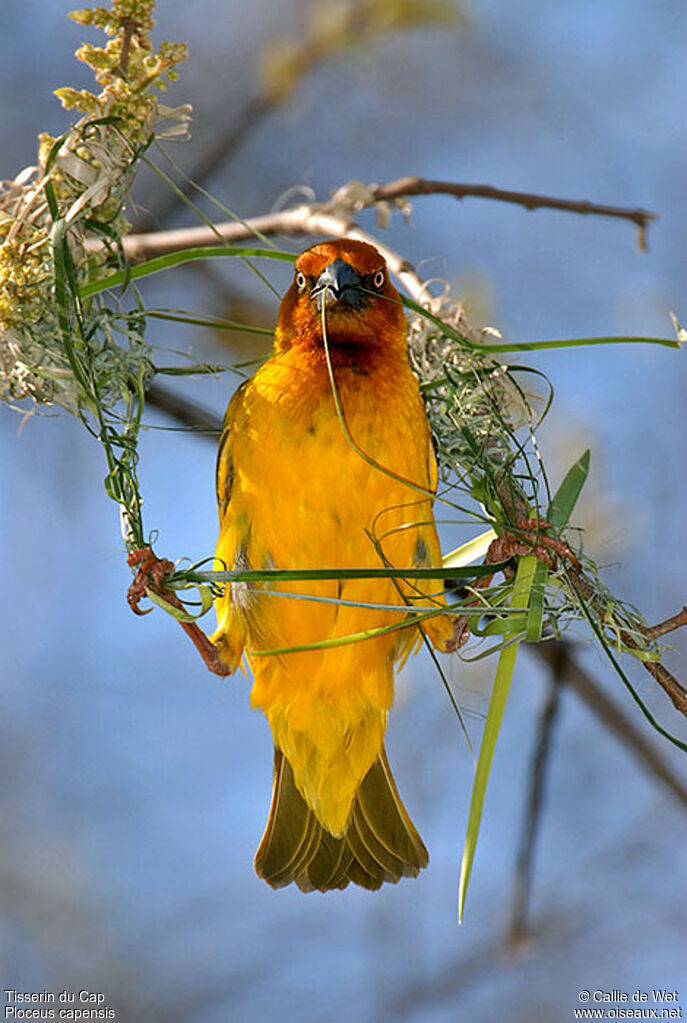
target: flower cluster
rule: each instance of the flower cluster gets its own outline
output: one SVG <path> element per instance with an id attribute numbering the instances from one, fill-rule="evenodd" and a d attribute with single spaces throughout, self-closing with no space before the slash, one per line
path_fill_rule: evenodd
<path id="1" fill-rule="evenodd" d="M 151 126 L 156 116 L 158 104 L 154 89 L 165 90 L 167 83 L 177 79 L 176 66 L 186 58 L 186 45 L 163 42 L 155 53 L 149 35 L 154 25 L 153 17 L 154 0 L 113 0 L 111 9 L 99 7 L 71 12 L 71 17 L 80 24 L 101 29 L 111 38 L 104 48 L 85 43 L 75 55 L 94 71 L 96 82 L 102 87 L 98 96 L 86 90 L 77 91 L 71 88 L 57 89 L 56 94 L 66 109 L 77 109 L 92 119 L 105 117 L 122 126 L 128 142 L 132 148 L 148 145 L 151 135 Z"/>
<path id="2" fill-rule="evenodd" d="M 93 69 L 100 93 L 60 88 L 56 93 L 65 108 L 78 110 L 82 116 L 61 138 L 41 135 L 37 167 L 28 168 L 13 180 L 0 184 L 0 400 L 13 402 L 28 398 L 39 404 L 58 404 L 75 413 L 92 402 L 93 394 L 84 394 L 83 379 L 74 369 L 74 354 L 83 338 L 96 336 L 86 325 L 78 294 L 79 284 L 97 275 L 109 252 L 116 254 L 118 243 L 129 227 L 124 216 L 125 198 L 140 157 L 166 121 L 164 135 L 184 132 L 191 112 L 187 106 L 172 110 L 159 104 L 156 90 L 175 78 L 175 66 L 185 58 L 185 46 L 163 42 L 156 52 L 150 40 L 154 0 L 113 0 L 111 8 L 86 9 L 71 14 L 78 23 L 102 29 L 110 37 L 104 48 L 85 44 L 76 55 Z M 95 251 L 86 247 L 87 238 L 95 234 L 106 244 Z M 104 350 L 115 341 L 106 333 L 95 346 Z M 70 354 L 65 345 L 65 335 L 70 333 L 75 347 Z M 109 366 L 121 362 L 118 352 L 105 359 Z M 75 317 L 82 329 L 74 330 Z M 55 256 L 60 247 L 59 268 Z"/>

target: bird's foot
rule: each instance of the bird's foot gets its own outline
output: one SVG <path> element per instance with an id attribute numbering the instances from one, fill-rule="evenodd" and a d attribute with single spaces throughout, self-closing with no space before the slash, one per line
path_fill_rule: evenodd
<path id="1" fill-rule="evenodd" d="M 140 601 L 152 591 L 177 610 L 184 611 L 183 605 L 172 589 L 165 586 L 164 579 L 174 571 L 174 564 L 167 559 L 157 557 L 150 547 L 130 551 L 126 561 L 132 569 L 136 569 L 135 577 L 127 592 L 127 602 L 136 615 L 148 614 L 152 608 L 145 611 L 140 609 Z M 213 673 L 223 676 L 231 674 L 231 668 L 222 661 L 216 647 L 196 622 L 179 621 L 179 623 L 192 641 L 208 669 Z"/>
<path id="2" fill-rule="evenodd" d="M 164 580 L 174 569 L 173 563 L 167 559 L 161 559 L 156 556 L 150 547 L 132 550 L 127 557 L 127 564 L 133 569 L 137 569 L 133 580 L 127 592 L 127 602 L 134 613 L 141 616 L 148 614 L 153 609 L 141 610 L 139 605 L 141 600 L 147 595 L 147 591 L 151 590 L 161 596 L 174 606 L 181 606 L 173 593 L 164 587 Z"/>

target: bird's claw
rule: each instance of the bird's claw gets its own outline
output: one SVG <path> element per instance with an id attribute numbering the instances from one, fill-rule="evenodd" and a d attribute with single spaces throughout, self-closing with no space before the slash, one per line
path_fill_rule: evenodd
<path id="1" fill-rule="evenodd" d="M 150 547 L 132 550 L 127 557 L 127 563 L 132 569 L 138 567 L 135 576 L 127 592 L 127 601 L 132 611 L 139 616 L 147 615 L 152 609 L 140 610 L 140 602 L 146 595 L 148 590 L 152 590 L 174 604 L 175 598 L 164 586 L 164 578 L 174 570 L 174 564 L 167 559 L 161 559 L 156 556 Z"/>

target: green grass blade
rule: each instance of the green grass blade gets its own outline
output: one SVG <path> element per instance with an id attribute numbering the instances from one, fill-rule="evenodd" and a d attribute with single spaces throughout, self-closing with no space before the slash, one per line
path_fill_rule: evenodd
<path id="1" fill-rule="evenodd" d="M 272 337 L 274 333 L 274 329 L 260 327 L 222 318 L 207 317 L 175 310 L 157 309 L 146 309 L 143 314 L 148 318 L 177 322 L 205 327 L 215 330 L 228 331 L 235 331 Z"/>
<path id="2" fill-rule="evenodd" d="M 236 571 L 232 570 L 220 571 L 179 570 L 165 578 L 165 585 L 174 588 L 183 586 L 189 583 L 266 582 L 274 583 L 288 581 L 366 579 L 398 579 L 405 580 L 475 578 L 490 575 L 503 569 L 507 563 L 501 562 L 495 564 L 444 568 L 385 568 L 315 569 L 276 569 Z"/>
<path id="3" fill-rule="evenodd" d="M 461 867 L 459 886 L 459 923 L 462 919 L 467 890 L 478 837 L 487 785 L 496 744 L 504 712 L 519 646 L 517 642 L 504 648 L 500 654 L 474 779 Z M 519 560 L 510 606 L 515 610 L 526 610 L 529 604 L 531 588 L 535 576 L 537 561 L 532 554 Z"/>
<path id="4" fill-rule="evenodd" d="M 543 340 L 530 342 L 493 343 L 490 341 L 479 347 L 492 352 L 530 351 L 580 347 L 587 347 L 630 344 L 639 344 L 656 345 L 680 350 L 680 342 L 670 338 L 628 335 L 629 336 L 607 336 L 576 338 Z"/>
<path id="5" fill-rule="evenodd" d="M 557 532 L 561 531 L 568 521 L 588 476 L 590 461 L 590 451 L 588 448 L 568 471 L 551 502 L 547 514 L 547 519 Z"/>
<path id="6" fill-rule="evenodd" d="M 681 341 L 676 339 L 641 336 L 607 336 L 515 342 L 501 342 L 493 338 L 483 343 L 471 341 L 463 336 L 443 320 L 409 297 L 402 295 L 403 305 L 435 324 L 446 336 L 453 339 L 466 349 L 488 353 L 496 353 L 553 349 L 563 348 L 599 346 L 625 344 L 650 344 L 677 349 L 681 349 Z"/>
<path id="7" fill-rule="evenodd" d="M 498 616 L 491 618 L 487 625 L 483 627 L 476 625 L 471 630 L 475 636 L 482 638 L 489 636 L 502 636 L 507 637 L 516 635 L 518 633 L 524 633 L 528 623 L 528 616 L 520 614 L 506 614 L 504 609 Z"/>
<path id="8" fill-rule="evenodd" d="M 452 612 L 457 613 L 461 607 L 460 603 L 426 611 L 415 610 L 411 607 L 408 608 L 408 620 L 383 626 L 372 628 L 359 632 L 324 640 L 320 640 L 294 646 L 247 651 L 248 656 L 278 656 L 293 653 L 331 648 L 361 642 L 387 633 L 415 627 L 427 619 Z"/>
<path id="9" fill-rule="evenodd" d="M 167 254 L 115 272 L 103 278 L 82 285 L 80 289 L 80 298 L 85 298 L 120 285 L 129 280 L 133 280 L 163 271 L 178 265 L 197 260 L 210 258 L 247 257 L 260 257 L 294 263 L 296 255 L 279 251 L 249 247 L 217 246 L 201 246 Z"/>

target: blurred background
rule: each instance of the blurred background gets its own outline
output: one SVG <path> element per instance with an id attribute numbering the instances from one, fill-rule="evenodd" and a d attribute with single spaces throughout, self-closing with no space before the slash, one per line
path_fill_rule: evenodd
<path id="1" fill-rule="evenodd" d="M 687 1005 L 686 806 L 631 755 L 570 690 L 563 690 L 552 741 L 525 940 L 510 941 L 516 860 L 537 732 L 548 693 L 547 672 L 536 657 L 522 651 L 495 760 L 463 926 L 457 927 L 457 884 L 473 765 L 432 664 L 419 657 L 402 673 L 388 748 L 400 788 L 431 853 L 421 878 L 370 894 L 354 888 L 325 896 L 270 890 L 252 872 L 252 858 L 268 813 L 272 746 L 266 722 L 248 708 L 248 681 L 210 676 L 177 626 L 160 612 L 137 620 L 123 599 L 129 582 L 116 509 L 103 492 L 104 463 L 98 446 L 67 415 L 22 417 L 0 411 L 1 778 L 0 929 L 3 988 L 103 991 L 118 1020 L 211 1023 L 264 1020 L 441 1023 L 458 1020 L 568 1021 L 582 989 L 676 989 Z M 190 174 L 233 129 L 237 136 L 202 183 L 242 218 L 269 211 L 295 185 L 322 197 L 348 180 L 383 181 L 411 174 L 654 209 L 659 215 L 644 254 L 629 223 L 443 197 L 417 199 L 409 226 L 398 215 L 382 236 L 427 275 L 447 279 L 477 325 L 493 324 L 512 341 L 628 333 L 672 336 L 669 309 L 687 321 L 687 184 L 684 131 L 686 8 L 660 0 L 474 0 L 470 7 L 405 1 L 340 4 L 163 0 L 158 6 L 158 36 L 189 42 L 190 56 L 168 102 L 194 104 L 193 141 L 168 151 Z M 687 368 L 683 354 L 666 348 L 627 346 L 550 352 L 527 359 L 550 376 L 557 397 L 540 439 L 554 484 L 588 444 L 593 468 L 576 517 L 613 590 L 657 621 L 685 604 Z M 89 86 L 88 75 L 72 56 L 85 31 L 67 19 L 67 0 L 25 0 L 0 6 L 0 175 L 10 177 L 35 160 L 36 134 L 62 131 L 68 121 L 50 91 L 61 85 Z M 213 445 L 151 414 L 140 464 L 147 528 L 159 530 L 158 553 L 200 559 L 214 551 Z M 146 302 L 272 325 L 277 302 L 246 267 L 180 270 L 146 283 Z M 577 657 L 684 783 L 685 758 L 652 731 L 581 627 Z M 216 361 L 259 356 L 265 347 L 251 335 L 228 343 L 199 328 L 152 324 L 151 341 Z M 494 665 L 450 660 L 446 669 L 477 744 Z M 189 211 L 165 213 L 166 194 L 153 176 L 141 176 L 137 218 L 162 227 L 197 222 Z M 685 724 L 637 664 L 626 664 L 630 677 L 661 724 L 685 738 Z M 220 413 L 237 381 L 225 376 L 184 383 L 184 394 Z M 675 634 L 668 663 L 684 683 L 687 675 L 686 639 Z M 269 280 L 281 293 L 291 270 L 268 266 Z"/>

